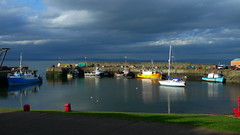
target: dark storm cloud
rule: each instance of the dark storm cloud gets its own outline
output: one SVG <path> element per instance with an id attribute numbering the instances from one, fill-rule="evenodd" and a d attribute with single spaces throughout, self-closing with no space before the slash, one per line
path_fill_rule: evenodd
<path id="1" fill-rule="evenodd" d="M 117 58 L 127 56 L 134 59 L 152 59 L 163 60 L 167 58 L 168 47 L 163 47 L 167 45 L 175 45 L 176 56 L 180 59 L 185 59 L 191 56 L 193 60 L 195 58 L 208 59 L 209 57 L 217 59 L 221 56 L 231 59 L 238 56 L 239 44 L 240 39 L 238 36 L 240 33 L 239 26 L 240 10 L 238 6 L 240 2 L 237 0 L 222 1 L 218 0 L 133 0 L 100 0 L 102 1 L 94 0 L 43 0 L 39 8 L 26 3 L 16 4 L 11 4 L 5 0 L 0 0 L 1 11 L 0 16 L 0 25 L 1 29 L 0 36 L 0 47 L 7 46 L 24 51 L 33 57 L 38 58 L 56 58 L 60 57 L 74 59 L 85 57 L 90 57 L 107 58 L 105 57 Z M 39 52 L 37 56 L 32 56 L 31 50 Z"/>

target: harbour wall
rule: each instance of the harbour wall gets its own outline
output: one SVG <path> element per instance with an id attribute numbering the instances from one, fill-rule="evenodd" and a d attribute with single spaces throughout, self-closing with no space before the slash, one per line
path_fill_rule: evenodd
<path id="1" fill-rule="evenodd" d="M 166 62 L 156 62 L 152 63 L 148 62 L 87 62 L 86 61 L 85 66 L 80 67 L 74 66 L 78 64 L 72 63 L 67 63 L 63 64 L 63 63 L 58 67 L 51 67 L 47 69 L 47 76 L 57 76 L 65 76 L 71 67 L 72 68 L 77 68 L 80 72 L 80 76 L 78 77 L 82 77 L 84 76 L 84 72 L 89 72 L 94 71 L 97 67 L 102 70 L 105 71 L 112 73 L 116 72 L 123 71 L 124 67 L 126 66 L 129 71 L 135 74 L 136 74 L 140 72 L 142 70 L 153 69 L 157 71 L 158 72 L 162 72 L 164 76 L 166 76 L 168 72 L 168 63 Z M 171 76 L 176 77 L 178 77 L 187 76 L 187 80 L 201 80 L 201 78 L 209 73 L 219 73 L 223 74 L 224 78 L 226 79 L 226 83 L 240 83 L 240 70 L 236 70 L 224 69 L 218 70 L 215 65 L 211 64 L 198 64 L 186 63 L 188 62 L 182 63 L 183 62 L 179 63 L 175 63 L 171 64 Z"/>

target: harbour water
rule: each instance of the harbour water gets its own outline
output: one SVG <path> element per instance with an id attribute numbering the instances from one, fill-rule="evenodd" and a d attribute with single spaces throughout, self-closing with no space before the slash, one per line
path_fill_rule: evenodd
<path id="1" fill-rule="evenodd" d="M 55 110 L 64 110 L 64 103 L 71 103 L 72 110 L 79 111 L 101 111 L 124 112 L 136 112 L 159 113 L 182 113 L 187 114 L 191 113 L 196 114 L 233 114 L 232 108 L 237 107 L 237 97 L 240 96 L 240 84 L 230 84 L 214 83 L 198 81 L 191 81 L 187 80 L 187 87 L 169 87 L 159 86 L 158 80 L 144 79 L 110 78 L 104 78 L 92 77 L 69 79 L 46 79 L 46 68 L 57 64 L 57 61 L 23 61 L 24 66 L 29 66 L 30 69 L 37 69 L 43 78 L 43 84 L 26 85 L 10 87 L 0 87 L 0 108 L 21 108 L 25 104 L 29 104 L 32 109 Z M 13 66 L 19 66 L 17 61 L 4 62 L 4 65 Z"/>

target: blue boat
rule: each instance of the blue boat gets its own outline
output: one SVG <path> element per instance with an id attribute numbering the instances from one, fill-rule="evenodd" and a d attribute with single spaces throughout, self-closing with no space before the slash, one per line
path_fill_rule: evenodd
<path id="1" fill-rule="evenodd" d="M 25 84 L 36 83 L 40 83 L 42 82 L 42 78 L 38 75 L 36 74 L 36 70 L 32 71 L 26 70 L 27 71 L 22 71 L 22 66 L 21 64 L 22 60 L 22 56 L 20 56 L 20 65 L 19 70 L 14 71 L 16 72 L 10 73 L 9 73 L 7 77 L 8 83 L 10 85 L 16 85 Z"/>
<path id="2" fill-rule="evenodd" d="M 204 81 L 215 82 L 220 82 L 220 83 L 224 82 L 224 78 L 221 74 L 209 73 L 207 77 L 202 77 L 203 82 Z"/>
<path id="3" fill-rule="evenodd" d="M 25 84 L 36 83 L 40 83 L 42 82 L 42 78 L 33 73 L 26 73 L 28 72 L 23 73 L 19 72 L 16 72 L 12 74 L 9 74 L 7 78 L 9 86 L 10 85 L 14 85 Z"/>

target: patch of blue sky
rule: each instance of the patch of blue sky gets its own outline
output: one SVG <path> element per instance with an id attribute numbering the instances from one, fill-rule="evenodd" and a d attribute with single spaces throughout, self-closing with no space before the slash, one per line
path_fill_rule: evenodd
<path id="1" fill-rule="evenodd" d="M 46 9 L 45 5 L 43 4 L 42 0 L 11 0 L 10 4 L 13 4 L 17 6 L 25 6 L 31 9 L 32 10 L 36 11 L 40 11 L 40 12 Z"/>

